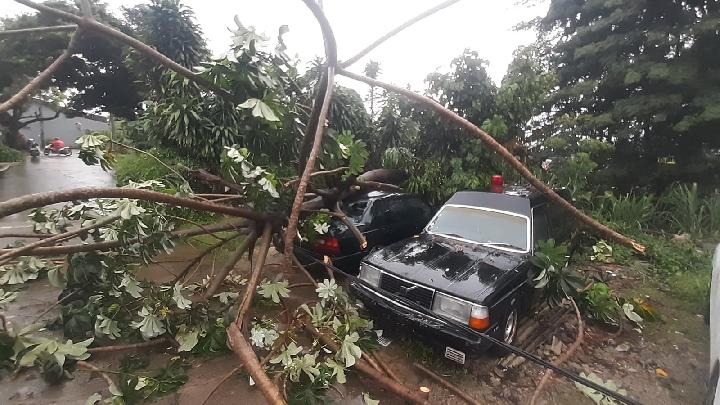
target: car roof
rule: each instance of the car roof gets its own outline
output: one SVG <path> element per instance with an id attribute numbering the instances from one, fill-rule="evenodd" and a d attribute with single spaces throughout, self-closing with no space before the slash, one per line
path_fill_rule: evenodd
<path id="1" fill-rule="evenodd" d="M 532 208 L 548 202 L 548 198 L 546 194 L 526 187 L 510 186 L 500 193 L 473 191 L 461 191 L 454 194 L 445 204 L 464 205 L 474 207 L 482 207 L 529 216 Z M 560 189 L 555 191 L 565 199 L 569 199 L 569 194 L 566 189 Z"/>

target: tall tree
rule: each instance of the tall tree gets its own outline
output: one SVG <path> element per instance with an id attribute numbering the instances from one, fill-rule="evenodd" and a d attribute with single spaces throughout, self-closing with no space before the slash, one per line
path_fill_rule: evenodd
<path id="1" fill-rule="evenodd" d="M 150 45 L 166 56 L 183 66 L 190 69 L 209 59 L 210 55 L 202 30 L 196 21 L 194 11 L 177 0 L 151 0 L 150 4 L 142 4 L 123 10 L 126 20 L 137 38 Z M 140 56 L 132 50 L 127 61 L 139 77 L 149 77 L 146 83 L 157 83 L 160 76 L 159 69 L 146 58 Z"/>
<path id="2" fill-rule="evenodd" d="M 374 119 L 376 116 L 376 106 L 377 102 L 382 98 L 377 92 L 376 86 L 370 85 L 368 95 L 365 102 L 369 103 L 370 115 Z M 380 65 L 378 61 L 369 60 L 364 69 L 365 75 L 373 79 L 377 79 L 381 71 Z"/>
<path id="3" fill-rule="evenodd" d="M 720 3 L 714 0 L 640 0 L 629 2 L 613 0 L 553 0 L 546 16 L 540 23 L 542 35 L 557 35 L 557 41 L 550 55 L 550 62 L 557 67 L 558 88 L 552 95 L 550 135 L 564 138 L 573 144 L 588 137 L 615 144 L 615 150 L 609 161 L 600 172 L 608 183 L 626 189 L 636 185 L 649 186 L 658 191 L 674 180 L 693 181 L 702 180 L 707 184 L 711 176 L 715 185 L 720 183 L 718 154 L 720 122 Z"/>
<path id="4" fill-rule="evenodd" d="M 75 54 L 55 73 L 46 87 L 53 87 L 63 92 L 72 89 L 65 103 L 71 109 L 80 111 L 96 109 L 112 113 L 118 116 L 132 118 L 141 99 L 134 85 L 135 78 L 123 64 L 124 56 L 122 47 L 112 42 L 99 40 L 95 34 L 85 33 L 79 38 Z M 67 46 L 70 36 L 67 32 L 50 32 L 50 33 L 8 36 L 0 39 L 0 100 L 6 99 L 52 62 L 54 58 L 61 54 Z M 63 19 L 53 15 L 38 13 L 2 19 L 2 28 L 6 30 L 68 24 Z M 4 128 L 6 144 L 14 145 L 18 131 L 38 118 L 28 119 L 21 106 L 10 112 L 0 115 L 0 125 Z M 107 11 L 105 3 L 92 3 L 93 14 L 99 20 L 130 34 L 129 29 Z M 48 5 L 73 13 L 80 14 L 75 4 L 65 1 L 50 1 Z"/>

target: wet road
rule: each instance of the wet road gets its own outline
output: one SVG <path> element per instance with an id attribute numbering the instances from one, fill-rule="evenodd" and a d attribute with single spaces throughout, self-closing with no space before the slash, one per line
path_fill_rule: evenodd
<path id="1" fill-rule="evenodd" d="M 48 157 L 42 156 L 32 160 L 29 156 L 24 164 L 18 164 L 12 167 L 0 177 L 0 201 L 3 201 L 28 194 L 52 191 L 57 191 L 83 187 L 100 186 L 114 186 L 114 181 L 111 174 L 105 172 L 98 166 L 87 166 L 75 155 L 68 157 Z M 27 213 L 19 213 L 0 219 L 0 232 L 20 231 L 27 226 Z"/>

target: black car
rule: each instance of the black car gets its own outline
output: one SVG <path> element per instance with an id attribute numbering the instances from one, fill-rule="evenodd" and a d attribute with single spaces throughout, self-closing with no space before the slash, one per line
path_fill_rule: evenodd
<path id="1" fill-rule="evenodd" d="M 530 260 L 537 242 L 551 238 L 561 242 L 570 236 L 573 224 L 562 211 L 548 200 L 547 196 L 521 188 L 514 188 L 500 193 L 474 192 L 458 192 L 440 209 L 420 235 L 396 243 L 370 254 L 363 260 L 358 281 L 351 283 L 351 291 L 369 309 L 383 316 L 381 320 L 392 320 L 393 325 L 404 325 L 432 344 L 444 348 L 446 357 L 461 363 L 465 362 L 466 353 L 477 353 L 489 348 L 491 343 L 479 335 L 478 330 L 511 344 L 517 331 L 518 318 L 526 313 L 535 294 L 530 278 L 534 267 Z"/>
<path id="2" fill-rule="evenodd" d="M 334 266 L 349 274 L 357 275 L 362 258 L 374 249 L 385 246 L 419 233 L 433 215 L 432 209 L 416 196 L 408 194 L 373 191 L 358 195 L 341 203 L 340 208 L 366 238 L 367 244 L 366 249 L 361 249 L 360 244 L 349 228 L 339 219 L 331 217 L 330 228 L 326 236 L 316 240 L 312 243 L 304 242 L 295 245 L 294 251 L 301 263 L 315 270 L 319 270 L 324 256 L 330 257 Z"/>

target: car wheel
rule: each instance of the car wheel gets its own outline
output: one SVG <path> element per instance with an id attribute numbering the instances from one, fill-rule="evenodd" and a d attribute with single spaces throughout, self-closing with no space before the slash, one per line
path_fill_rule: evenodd
<path id="1" fill-rule="evenodd" d="M 500 324 L 495 334 L 495 338 L 509 345 L 513 345 L 517 334 L 519 313 L 516 300 L 513 299 L 507 314 Z M 497 356 L 503 356 L 509 353 L 508 350 L 497 345 L 493 345 L 490 351 Z"/>

